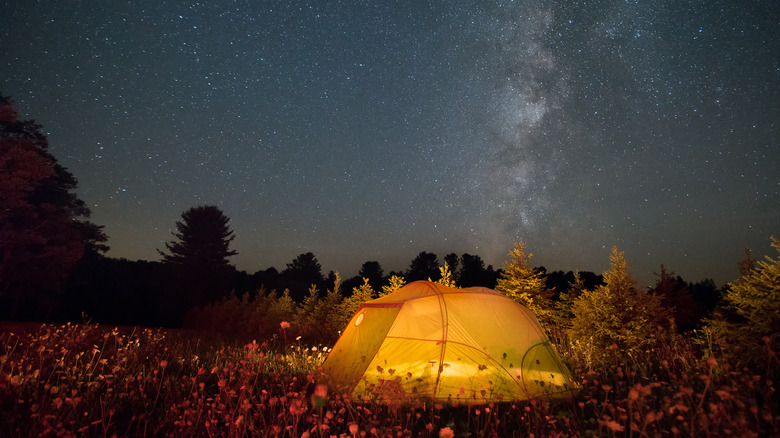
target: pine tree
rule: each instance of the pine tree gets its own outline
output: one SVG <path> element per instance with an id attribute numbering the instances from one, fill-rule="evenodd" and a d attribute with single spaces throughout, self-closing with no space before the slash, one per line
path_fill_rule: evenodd
<path id="1" fill-rule="evenodd" d="M 568 291 L 562 291 L 559 296 L 559 300 L 555 304 L 555 317 L 556 321 L 560 326 L 565 328 L 569 327 L 574 316 L 572 309 L 574 301 L 587 290 L 584 279 L 582 277 L 579 271 L 573 273 L 573 278 L 569 285 Z"/>
<path id="2" fill-rule="evenodd" d="M 382 285 L 382 290 L 379 295 L 381 297 L 389 294 L 399 289 L 405 285 L 406 281 L 403 276 L 392 275 L 388 280 L 388 284 L 383 286 Z"/>
<path id="3" fill-rule="evenodd" d="M 228 294 L 232 287 L 232 276 L 235 270 L 228 258 L 238 253 L 229 248 L 234 236 L 228 225 L 230 219 L 216 206 L 200 206 L 191 208 L 182 213 L 182 220 L 176 222 L 176 230 L 173 234 L 176 240 L 165 244 L 168 253 L 158 250 L 173 282 L 169 287 L 168 307 L 165 311 L 173 317 L 171 323 L 178 324 L 177 317 L 188 308 L 216 301 Z"/>
<path id="4" fill-rule="evenodd" d="M 169 254 L 158 250 L 163 257 L 164 263 L 208 270 L 229 268 L 230 264 L 228 258 L 238 253 L 229 248 L 234 236 L 228 225 L 230 220 L 217 206 L 200 206 L 191 208 L 182 214 L 182 220 L 176 222 L 176 230 L 173 234 L 177 240 L 165 244 Z"/>
<path id="5" fill-rule="evenodd" d="M 302 302 L 305 296 L 306 292 L 312 285 L 316 285 L 318 289 L 324 288 L 325 280 L 321 271 L 321 266 L 314 254 L 310 252 L 299 254 L 292 262 L 287 264 L 285 269 L 282 273 L 286 285 L 290 290 L 292 299 L 298 302 Z"/>
<path id="6" fill-rule="evenodd" d="M 453 287 L 453 288 L 457 287 L 453 278 L 452 272 L 449 268 L 448 264 L 445 262 L 444 266 L 440 267 L 440 279 L 437 280 L 436 283 L 449 287 Z"/>
<path id="7" fill-rule="evenodd" d="M 352 295 L 344 299 L 339 306 L 339 326 L 341 331 L 346 326 L 361 304 L 376 298 L 373 290 L 367 278 L 364 278 L 364 284 L 353 289 Z"/>
<path id="8" fill-rule="evenodd" d="M 504 264 L 504 269 L 495 289 L 530 309 L 543 324 L 552 322 L 553 312 L 552 291 L 547 288 L 542 273 L 530 267 L 529 262 L 533 254 L 525 255 L 525 242 L 517 242 L 508 255 L 512 258 Z"/>
<path id="9" fill-rule="evenodd" d="M 412 261 L 404 276 L 411 282 L 421 280 L 434 279 L 438 279 L 440 264 L 436 254 L 423 251 L 418 254 Z"/>
<path id="10" fill-rule="evenodd" d="M 762 260 L 752 263 L 750 269 L 743 269 L 741 278 L 728 284 L 724 298 L 725 306 L 708 323 L 707 328 L 717 336 L 719 340 L 735 359 L 760 371 L 776 375 L 780 366 L 776 353 L 780 350 L 780 240 L 772 236 L 771 244 L 778 254 L 777 258 L 766 257 Z M 737 315 L 732 321 L 727 318 L 728 312 Z"/>
<path id="11" fill-rule="evenodd" d="M 587 345 L 593 350 L 595 359 L 603 363 L 629 359 L 652 348 L 656 342 L 656 335 L 658 326 L 665 324 L 668 319 L 662 306 L 660 297 L 644 292 L 636 288 L 636 281 L 631 275 L 623 252 L 619 252 L 616 246 L 612 248 L 610 269 L 603 274 L 605 284 L 592 290 L 587 290 L 574 300 L 572 308 L 573 318 L 569 334 L 572 341 Z"/>

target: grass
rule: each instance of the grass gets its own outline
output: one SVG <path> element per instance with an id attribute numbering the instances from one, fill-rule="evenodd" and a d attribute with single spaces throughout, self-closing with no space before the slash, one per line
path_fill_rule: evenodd
<path id="1" fill-rule="evenodd" d="M 307 346 L 275 338 L 262 342 L 208 339 L 195 332 L 67 324 L 3 327 L 0 336 L 0 436 L 15 437 L 42 436 L 182 436 L 341 437 L 468 436 L 491 437 L 534 436 L 780 436 L 776 390 L 770 377 L 733 367 L 728 357 L 699 358 L 691 341 L 683 339 L 648 353 L 645 358 L 596 368 L 587 367 L 586 352 L 573 345 L 558 346 L 583 388 L 574 399 L 555 403 L 544 400 L 467 407 L 422 403 L 384 405 L 359 403 L 316 384 L 317 368 L 327 354 L 327 348 Z"/>

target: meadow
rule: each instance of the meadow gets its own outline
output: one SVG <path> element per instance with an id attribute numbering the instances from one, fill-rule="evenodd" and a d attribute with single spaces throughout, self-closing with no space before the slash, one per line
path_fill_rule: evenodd
<path id="1" fill-rule="evenodd" d="M 327 355 L 328 347 L 307 345 L 288 337 L 289 324 L 266 340 L 228 338 L 193 331 L 140 328 L 119 328 L 90 324 L 0 326 L 0 437 L 52 436 L 63 437 L 225 436 L 296 437 L 420 437 L 633 436 L 780 436 L 776 391 L 771 377 L 733 366 L 733 358 L 702 355 L 703 348 L 686 336 L 677 336 L 627 363 L 593 366 L 587 350 L 562 338 L 553 337 L 560 353 L 582 386 L 576 398 L 560 401 L 536 400 L 476 406 L 460 406 L 388 400 L 381 402 L 359 402 L 317 383 L 318 367 Z"/>

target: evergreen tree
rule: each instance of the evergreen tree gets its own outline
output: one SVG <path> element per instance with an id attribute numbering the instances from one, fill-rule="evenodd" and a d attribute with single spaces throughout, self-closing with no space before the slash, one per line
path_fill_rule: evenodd
<path id="1" fill-rule="evenodd" d="M 360 278 L 367 278 L 369 282 L 374 290 L 379 290 L 381 287 L 384 275 L 384 272 L 379 262 L 375 261 L 366 261 L 361 267 L 358 273 Z"/>
<path id="2" fill-rule="evenodd" d="M 399 289 L 405 285 L 406 281 L 402 276 L 395 275 L 391 275 L 388 280 L 388 284 L 382 286 L 381 292 L 379 293 L 379 297 L 387 295 Z"/>
<path id="3" fill-rule="evenodd" d="M 448 264 L 445 262 L 444 266 L 440 268 L 440 278 L 435 282 L 448 287 L 453 287 L 453 288 L 457 287 L 453 278 L 452 272 L 449 268 Z"/>
<path id="4" fill-rule="evenodd" d="M 455 253 L 449 253 L 443 258 L 444 262 L 448 267 L 451 273 L 451 277 L 452 281 L 459 284 L 460 282 L 459 276 L 460 272 L 460 257 Z"/>
<path id="5" fill-rule="evenodd" d="M 673 273 L 667 271 L 665 267 L 661 264 L 661 272 L 655 286 L 650 289 L 650 293 L 657 295 L 662 299 L 662 305 L 672 317 L 679 332 L 687 332 L 695 328 L 698 322 L 698 310 L 695 302 L 687 282 L 683 281 L 682 277 L 675 277 Z"/>
<path id="6" fill-rule="evenodd" d="M 579 271 L 572 273 L 572 277 L 566 289 L 560 292 L 558 299 L 555 303 L 555 318 L 557 323 L 562 327 L 569 328 L 574 315 L 572 309 L 574 301 L 586 291 L 587 287 L 583 278 Z"/>
<path id="7" fill-rule="evenodd" d="M 431 279 L 435 280 L 439 278 L 440 272 L 439 273 L 440 264 L 436 254 L 423 251 L 418 254 L 412 261 L 406 273 L 405 278 L 410 282 L 421 280 L 426 280 Z"/>
<path id="8" fill-rule="evenodd" d="M 230 220 L 217 206 L 200 206 L 191 208 L 182 214 L 182 220 L 175 223 L 177 231 L 173 233 L 177 240 L 165 244 L 168 253 L 157 250 L 163 257 L 163 262 L 169 264 L 209 270 L 231 267 L 228 258 L 238 253 L 230 249 L 230 244 L 234 238 L 233 232 L 228 225 Z"/>
<path id="9" fill-rule="evenodd" d="M 491 282 L 493 281 L 489 276 L 484 263 L 480 256 L 464 253 L 461 258 L 461 267 L 457 279 L 457 283 L 464 288 L 476 286 L 487 287 L 491 287 Z"/>
<path id="10" fill-rule="evenodd" d="M 630 273 L 623 253 L 614 247 L 610 256 L 611 264 L 610 269 L 603 274 L 605 285 L 584 292 L 574 300 L 572 311 L 574 316 L 569 333 L 571 340 L 587 347 L 593 352 L 593 357 L 598 362 L 606 363 L 633 358 L 653 347 L 656 342 L 657 328 L 668 320 L 659 296 L 649 294 L 636 288 L 636 281 Z"/>
<path id="11" fill-rule="evenodd" d="M 191 208 L 182 214 L 182 220 L 176 222 L 176 230 L 173 234 L 176 240 L 164 244 L 169 252 L 157 251 L 163 256 L 163 264 L 169 271 L 170 279 L 174 281 L 169 287 L 169 293 L 166 310 L 174 319 L 169 323 L 178 324 L 178 319 L 186 309 L 216 301 L 228 294 L 232 287 L 232 277 L 235 269 L 230 263 L 228 258 L 238 253 L 229 247 L 235 235 L 228 225 L 230 219 L 216 206 L 200 206 Z"/>
<path id="12" fill-rule="evenodd" d="M 376 298 L 375 293 L 368 281 L 368 279 L 364 279 L 364 283 L 360 286 L 353 289 L 352 295 L 344 299 L 339 306 L 339 317 L 337 326 L 340 327 L 339 330 L 343 330 L 346 326 L 361 304 Z"/>
<path id="13" fill-rule="evenodd" d="M 61 301 L 63 287 L 76 263 L 86 254 L 95 255 L 108 249 L 103 243 L 107 240 L 101 228 L 86 220 L 91 213 L 84 203 L 73 192 L 77 187 L 77 180 L 48 151 L 48 140 L 41 132 L 41 126 L 32 121 L 20 121 L 10 99 L 0 95 L 0 310 L 0 316 L 8 318 L 48 318 Z"/>
<path id="14" fill-rule="evenodd" d="M 307 290 L 314 284 L 318 289 L 324 289 L 325 279 L 322 274 L 321 266 L 314 254 L 310 252 L 298 255 L 292 262 L 287 264 L 285 269 L 282 273 L 285 283 L 290 290 L 291 296 L 295 301 L 299 303 L 303 301 Z"/>
<path id="15" fill-rule="evenodd" d="M 525 242 L 517 242 L 509 254 L 511 259 L 504 263 L 504 268 L 498 281 L 496 289 L 500 292 L 530 309 L 543 324 L 550 323 L 553 315 L 552 291 L 547 289 L 543 274 L 529 265 L 532 254 L 525 255 Z"/>
<path id="16" fill-rule="evenodd" d="M 768 256 L 763 260 L 752 263 L 752 267 L 743 270 L 742 277 L 728 285 L 724 298 L 725 304 L 723 309 L 712 319 L 708 321 L 708 329 L 714 333 L 725 348 L 739 361 L 760 371 L 776 375 L 780 366 L 776 353 L 780 350 L 780 240 L 772 237 L 772 247 L 778 252 L 778 257 L 774 259 Z M 729 321 L 728 313 L 737 315 Z"/>

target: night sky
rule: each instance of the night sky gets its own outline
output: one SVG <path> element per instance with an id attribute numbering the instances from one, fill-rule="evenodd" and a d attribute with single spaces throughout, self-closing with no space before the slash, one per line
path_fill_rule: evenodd
<path id="1" fill-rule="evenodd" d="M 549 269 L 605 271 L 612 245 L 620 247 L 641 283 L 651 285 L 661 265 L 692 282 L 711 277 L 719 285 L 738 277 L 737 264 L 747 246 L 756 258 L 771 253 L 770 236 L 780 234 L 780 1 L 508 1 L 504 2 L 278 1 L 17 1 L 3 1 L 0 16 L 0 92 L 13 98 L 21 117 L 42 123 L 53 155 L 79 179 L 78 195 L 92 208 L 92 221 L 105 227 L 112 256 L 156 261 L 182 212 L 197 205 L 218 205 L 232 221 L 236 267 L 251 272 L 273 266 L 281 270 L 300 253 L 313 252 L 326 272 L 355 275 L 363 262 L 376 259 L 388 271 L 405 269 L 419 251 L 477 254 L 498 269 L 516 240 L 523 239 L 534 256 L 531 264 Z"/>

